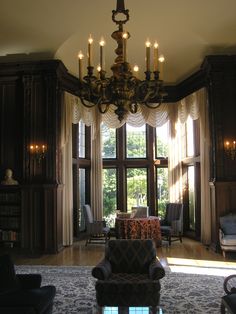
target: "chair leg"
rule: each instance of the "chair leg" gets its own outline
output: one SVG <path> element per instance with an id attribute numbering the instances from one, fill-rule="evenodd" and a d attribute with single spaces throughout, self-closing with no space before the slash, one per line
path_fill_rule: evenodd
<path id="1" fill-rule="evenodd" d="M 169 234 L 168 237 L 169 246 L 171 246 L 171 234 Z"/>
<path id="2" fill-rule="evenodd" d="M 225 314 L 225 307 L 222 301 L 221 303 L 221 314 Z"/>
<path id="3" fill-rule="evenodd" d="M 182 235 L 180 231 L 179 236 L 180 241 L 182 244 Z"/>

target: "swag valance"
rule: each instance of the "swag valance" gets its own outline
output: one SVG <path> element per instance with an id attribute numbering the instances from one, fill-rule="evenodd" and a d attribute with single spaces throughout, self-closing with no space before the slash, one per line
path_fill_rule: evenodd
<path id="1" fill-rule="evenodd" d="M 73 108 L 73 123 L 78 123 L 81 119 L 88 126 L 94 125 L 97 119 L 97 115 L 101 115 L 101 120 L 107 127 L 112 128 L 118 128 L 122 126 L 126 123 L 130 124 L 129 125 L 138 127 L 143 125 L 148 124 L 153 127 L 158 127 L 163 125 L 169 120 L 170 120 L 176 123 L 178 119 L 182 124 L 186 121 L 188 116 L 195 120 L 199 118 L 199 106 L 200 100 L 203 96 L 203 89 L 188 96 L 176 103 L 165 103 L 161 104 L 158 108 L 152 109 L 145 106 L 140 105 L 136 114 L 129 113 L 126 117 L 122 122 L 119 121 L 115 112 L 116 107 L 113 105 L 110 106 L 108 111 L 104 114 L 100 114 L 96 107 L 88 108 L 82 105 L 80 99 L 76 96 L 72 95 L 68 93 L 65 93 L 65 101 L 68 105 L 69 102 Z"/>

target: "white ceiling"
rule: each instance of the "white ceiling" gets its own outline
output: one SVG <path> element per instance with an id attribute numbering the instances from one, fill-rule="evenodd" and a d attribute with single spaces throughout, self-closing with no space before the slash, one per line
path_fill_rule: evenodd
<path id="1" fill-rule="evenodd" d="M 124 28 L 131 34 L 128 44 L 128 61 L 132 64 L 137 63 L 143 73 L 145 61 L 145 42 L 148 37 L 153 43 L 155 39 L 159 42 L 160 52 L 165 55 L 164 80 L 170 84 L 176 84 L 198 70 L 205 56 L 211 54 L 236 54 L 236 0 L 167 0 L 163 1 L 157 0 L 125 0 L 126 7 L 130 12 L 130 20 Z M 110 35 L 118 27 L 111 21 L 111 11 L 116 8 L 116 0 L 0 0 L 0 56 L 8 55 L 9 59 L 16 60 L 42 58 L 60 58 L 71 73 L 77 75 L 78 70 L 77 55 L 80 48 L 86 54 L 87 40 L 90 32 L 95 40 L 93 52 L 96 65 L 98 63 L 99 41 L 101 36 L 105 37 L 106 70 L 108 71 L 114 60 L 116 44 Z"/>

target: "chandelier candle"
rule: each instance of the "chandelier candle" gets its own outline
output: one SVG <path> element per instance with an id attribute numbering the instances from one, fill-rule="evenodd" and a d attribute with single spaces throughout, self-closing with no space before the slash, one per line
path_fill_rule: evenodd
<path id="1" fill-rule="evenodd" d="M 158 44 L 156 41 L 154 44 L 154 72 L 157 71 L 158 71 Z"/>
<path id="2" fill-rule="evenodd" d="M 160 62 L 159 66 L 160 66 L 159 70 L 159 74 L 160 80 L 163 80 L 164 74 L 163 72 L 164 68 L 163 64 L 165 60 L 164 56 L 160 56 L 159 61 Z"/>
<path id="3" fill-rule="evenodd" d="M 91 34 L 88 40 L 88 66 L 91 67 L 92 65 L 92 49 L 93 37 L 92 39 Z"/>
<path id="4" fill-rule="evenodd" d="M 103 48 L 105 44 L 105 42 L 103 38 L 104 37 L 102 37 L 99 44 L 100 44 L 100 63 L 101 71 L 102 71 L 106 70 L 104 68 L 104 53 Z"/>
<path id="5" fill-rule="evenodd" d="M 128 33 L 125 32 L 122 37 L 123 37 L 123 52 L 124 62 L 127 62 L 127 45 Z"/>
<path id="6" fill-rule="evenodd" d="M 81 51 L 80 51 L 78 55 L 79 67 L 79 79 L 82 80 L 82 60 L 84 56 L 83 55 Z"/>
<path id="7" fill-rule="evenodd" d="M 150 70 L 150 50 L 151 44 L 149 40 L 147 40 L 146 43 L 146 71 L 149 72 Z"/>

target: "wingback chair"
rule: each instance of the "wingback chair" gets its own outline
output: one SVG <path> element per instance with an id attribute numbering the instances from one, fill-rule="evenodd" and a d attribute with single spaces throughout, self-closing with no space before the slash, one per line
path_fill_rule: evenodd
<path id="1" fill-rule="evenodd" d="M 220 217 L 220 221 L 219 238 L 221 249 L 223 253 L 224 258 L 225 256 L 226 252 L 232 251 L 236 251 L 236 214 L 231 213 L 224 216 Z"/>
<path id="2" fill-rule="evenodd" d="M 104 259 L 96 266 L 92 270 L 92 274 L 97 280 L 95 285 L 97 302 L 99 306 L 157 306 L 159 303 L 161 286 L 159 280 L 165 276 L 165 271 L 156 256 L 156 248 L 154 242 L 149 239 L 143 240 L 137 239 L 133 240 L 125 239 L 119 239 L 117 240 L 109 240 L 106 245 Z"/>
<path id="3" fill-rule="evenodd" d="M 182 235 L 183 215 L 183 204 L 181 203 L 168 203 L 166 206 L 166 210 L 165 217 L 163 221 L 161 221 L 161 232 L 163 237 L 166 237 L 170 246 L 172 241 L 180 240 L 181 243 L 182 241 Z"/>
<path id="4" fill-rule="evenodd" d="M 56 290 L 54 286 L 50 285 L 41 287 L 41 281 L 42 279 L 40 274 L 16 274 L 14 266 L 9 256 L 8 255 L 0 256 L 0 313 L 5 314 L 51 314 L 53 307 L 53 301 L 55 296 Z"/>
<path id="5" fill-rule="evenodd" d="M 87 236 L 86 245 L 93 242 L 98 243 L 102 243 L 100 242 L 106 243 L 109 238 L 110 231 L 110 227 L 106 227 L 105 221 L 96 221 L 94 220 L 90 205 L 87 204 L 83 206 L 85 219 L 85 223 Z"/>

